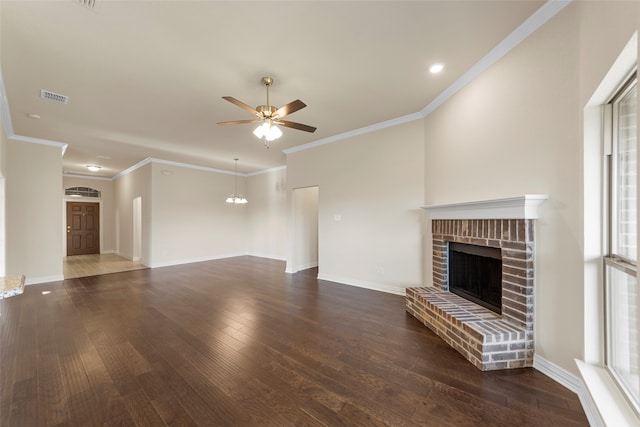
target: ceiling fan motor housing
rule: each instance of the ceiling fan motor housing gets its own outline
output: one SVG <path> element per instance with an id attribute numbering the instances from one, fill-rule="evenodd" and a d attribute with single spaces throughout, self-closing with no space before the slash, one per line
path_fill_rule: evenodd
<path id="1" fill-rule="evenodd" d="M 256 108 L 256 111 L 260 114 L 259 117 L 270 118 L 274 115 L 273 114 L 278 110 L 275 106 L 261 105 Z"/>

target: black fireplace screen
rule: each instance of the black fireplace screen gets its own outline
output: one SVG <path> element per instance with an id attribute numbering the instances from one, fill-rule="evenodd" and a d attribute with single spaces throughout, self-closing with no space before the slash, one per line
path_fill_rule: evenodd
<path id="1" fill-rule="evenodd" d="M 449 242 L 449 291 L 498 313 L 501 313 L 502 283 L 502 267 L 501 252 L 500 248 L 495 248 Z"/>

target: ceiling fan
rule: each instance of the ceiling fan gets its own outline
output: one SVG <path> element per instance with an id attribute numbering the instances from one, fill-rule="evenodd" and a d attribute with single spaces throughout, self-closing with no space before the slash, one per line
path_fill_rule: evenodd
<path id="1" fill-rule="evenodd" d="M 265 138 L 265 145 L 268 147 L 269 142 L 281 136 L 282 132 L 274 125 L 279 125 L 295 129 L 313 133 L 316 129 L 315 127 L 295 122 L 287 121 L 281 119 L 305 107 L 305 103 L 298 99 L 287 104 L 279 108 L 270 104 L 269 99 L 269 88 L 273 83 L 273 78 L 264 76 L 261 80 L 262 84 L 266 86 L 266 104 L 254 108 L 230 96 L 223 96 L 222 98 L 254 114 L 258 118 L 249 120 L 240 120 L 221 122 L 216 123 L 220 125 L 247 124 L 254 123 L 263 123 L 253 133 L 260 138 Z"/>

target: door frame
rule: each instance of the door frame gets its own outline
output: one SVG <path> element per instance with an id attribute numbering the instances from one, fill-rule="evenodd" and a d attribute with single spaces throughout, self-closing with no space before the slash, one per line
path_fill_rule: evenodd
<path id="1" fill-rule="evenodd" d="M 314 267 L 320 267 L 320 219 L 319 215 L 320 207 L 320 188 L 318 184 L 310 186 L 293 188 L 291 191 L 290 208 L 290 221 L 289 225 L 290 235 L 290 255 L 287 260 L 286 273 L 292 273 Z M 298 255 L 300 246 L 304 244 L 311 236 L 305 233 L 300 235 L 298 227 L 300 219 L 305 212 L 303 211 L 298 203 L 298 198 L 302 191 L 314 189 L 316 193 L 315 204 L 315 225 L 316 231 L 314 236 L 312 236 L 316 244 L 316 260 L 310 264 L 302 263 Z"/>
<path id="2" fill-rule="evenodd" d="M 66 196 L 63 198 L 62 209 L 63 213 L 62 236 L 62 241 L 63 257 L 67 257 L 67 234 L 66 230 L 67 224 L 67 202 L 82 203 L 99 203 L 99 253 L 103 255 L 103 206 L 101 198 L 74 197 Z"/>

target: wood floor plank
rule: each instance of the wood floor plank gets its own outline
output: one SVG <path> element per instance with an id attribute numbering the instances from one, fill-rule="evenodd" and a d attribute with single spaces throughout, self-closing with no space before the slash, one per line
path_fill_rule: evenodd
<path id="1" fill-rule="evenodd" d="M 284 273 L 284 262 L 245 256 L 176 266 L 97 275 L 27 287 L 22 295 L 0 301 L 0 425 L 14 427 L 46 425 L 112 426 L 280 426 L 413 426 L 417 425 L 454 426 L 584 426 L 589 425 L 576 395 L 534 369 L 482 372 L 478 370 L 404 310 L 404 297 L 317 280 L 317 268 L 293 274 Z"/>
<path id="2" fill-rule="evenodd" d="M 81 426 L 97 426 L 103 424 L 103 411 L 96 411 L 95 408 L 101 406 L 102 402 L 98 401 L 96 396 L 90 389 L 70 394 L 67 408 L 69 412 L 71 423 L 72 425 Z"/>
<path id="3" fill-rule="evenodd" d="M 155 409 L 166 425 L 196 426 L 197 424 L 184 408 L 181 403 L 179 398 L 168 385 L 163 381 L 161 376 L 157 374 L 158 369 L 164 369 L 158 366 L 154 366 L 152 370 L 143 374 L 138 377 L 138 381 Z"/>
<path id="4" fill-rule="evenodd" d="M 12 399 L 8 425 L 11 426 L 36 426 L 39 422 L 39 411 L 38 389 L 37 378 L 35 377 L 15 382 L 12 392 Z"/>
<path id="5" fill-rule="evenodd" d="M 14 311 L 21 309 L 16 305 L 12 316 L 8 316 L 5 309 L 4 300 L 0 300 L 0 313 L 4 313 L 4 316 L 0 316 L 0 337 L 6 337 L 0 345 L 0 425 L 8 425 L 8 422 L 11 409 L 11 404 L 14 382 L 15 384 L 15 371 L 17 355 L 18 353 L 15 348 L 17 345 L 20 315 Z"/>

